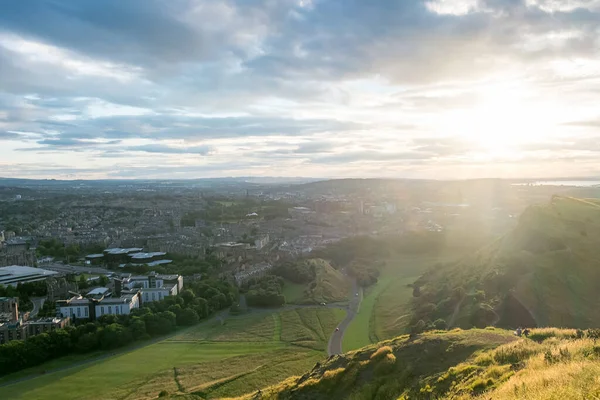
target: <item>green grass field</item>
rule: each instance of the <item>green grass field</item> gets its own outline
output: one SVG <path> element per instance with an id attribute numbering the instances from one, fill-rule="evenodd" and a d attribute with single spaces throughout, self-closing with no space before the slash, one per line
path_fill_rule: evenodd
<path id="1" fill-rule="evenodd" d="M 350 351 L 379 341 L 397 336 L 405 333 L 410 311 L 409 302 L 412 296 L 412 288 L 406 286 L 411 283 L 427 268 L 439 261 L 438 257 L 426 256 L 411 256 L 399 255 L 387 261 L 386 268 L 382 271 L 377 283 L 366 290 L 360 307 L 360 311 L 345 332 L 343 342 L 343 351 Z"/>
<path id="2" fill-rule="evenodd" d="M 300 303 L 305 296 L 305 290 L 307 287 L 307 285 L 294 283 L 286 279 L 283 288 L 283 293 L 285 297 L 287 304 L 293 304 Z"/>
<path id="3" fill-rule="evenodd" d="M 136 350 L 80 367 L 45 375 L 0 389 L 1 399 L 135 399 L 156 398 L 160 391 L 165 390 L 170 394 L 200 394 L 206 399 L 240 395 L 309 369 L 318 361 L 323 359 L 329 334 L 344 316 L 344 311 L 324 308 L 307 308 L 270 313 L 264 312 L 229 318 L 224 324 L 215 321 L 184 332 L 169 339 Z"/>

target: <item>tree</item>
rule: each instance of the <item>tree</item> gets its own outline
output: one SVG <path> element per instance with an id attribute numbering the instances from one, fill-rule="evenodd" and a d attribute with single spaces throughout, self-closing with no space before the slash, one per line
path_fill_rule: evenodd
<path id="1" fill-rule="evenodd" d="M 446 330 L 447 328 L 447 324 L 445 320 L 443 319 L 437 319 L 433 324 L 434 328 L 440 330 Z"/>
<path id="2" fill-rule="evenodd" d="M 144 321 L 139 317 L 133 317 L 130 325 L 130 329 L 134 340 L 138 340 L 147 338 L 148 334 L 146 330 L 146 325 Z"/>
<path id="3" fill-rule="evenodd" d="M 194 301 L 195 297 L 196 297 L 193 291 L 189 289 L 185 289 L 187 290 L 183 290 L 180 295 L 183 300 L 184 300 L 186 306 L 187 305 L 191 305 Z"/>
<path id="4" fill-rule="evenodd" d="M 108 277 L 104 275 L 100 275 L 99 280 L 99 285 L 101 286 L 105 286 L 109 283 L 109 279 Z"/>
<path id="5" fill-rule="evenodd" d="M 197 314 L 198 314 L 199 318 L 206 318 L 209 314 L 209 310 L 208 301 L 205 299 L 201 297 L 196 297 L 194 301 L 194 305 L 193 307 Z"/>
<path id="6" fill-rule="evenodd" d="M 95 332 L 93 333 L 87 333 L 80 336 L 77 342 L 76 347 L 78 351 L 83 353 L 91 351 L 97 349 L 99 346 L 98 336 Z"/>
<path id="7" fill-rule="evenodd" d="M 78 282 L 78 285 L 79 289 L 84 289 L 88 288 L 89 285 L 84 275 L 80 275 Z"/>
<path id="8" fill-rule="evenodd" d="M 199 322 L 199 318 L 198 314 L 194 310 L 190 308 L 185 308 L 177 317 L 177 324 L 179 325 L 186 326 L 190 326 L 195 324 Z"/>
<path id="9" fill-rule="evenodd" d="M 106 326 L 99 331 L 99 341 L 101 349 L 111 349 L 123 346 L 131 342 L 133 339 L 131 332 L 126 328 L 118 324 L 114 323 Z"/>

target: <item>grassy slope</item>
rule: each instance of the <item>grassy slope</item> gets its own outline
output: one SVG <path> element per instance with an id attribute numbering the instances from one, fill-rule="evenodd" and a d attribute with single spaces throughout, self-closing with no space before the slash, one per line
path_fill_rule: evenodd
<path id="1" fill-rule="evenodd" d="M 305 304 L 318 304 L 322 302 L 330 303 L 331 302 L 340 302 L 347 301 L 349 294 L 350 285 L 348 280 L 343 274 L 332 267 L 327 261 L 320 259 L 312 259 L 305 261 L 315 266 L 315 272 L 316 276 L 315 281 L 311 282 L 306 290 L 304 298 L 297 302 Z"/>
<path id="2" fill-rule="evenodd" d="M 518 226 L 503 238 L 476 253 L 457 265 L 430 273 L 420 278 L 424 295 L 422 301 L 428 301 L 439 307 L 443 299 L 452 300 L 452 289 L 462 287 L 468 295 L 480 290 L 485 292 L 485 303 L 497 311 L 500 325 L 513 326 L 520 324 L 535 324 L 539 326 L 562 326 L 585 327 L 596 326 L 600 320 L 600 310 L 592 300 L 600 289 L 600 271 L 597 267 L 600 257 L 600 208 L 594 201 L 557 197 L 547 205 L 529 207 L 520 218 Z M 456 321 L 457 326 L 471 327 L 473 313 L 477 311 L 479 302 L 470 298 L 460 306 Z M 438 315 L 431 318 L 450 318 L 452 307 L 446 307 L 446 315 Z M 506 297 L 510 292 L 513 306 L 508 307 Z M 444 296 L 441 292 L 444 288 L 448 291 Z M 515 311 L 514 304 L 518 305 L 519 311 Z M 521 315 L 520 319 L 513 317 L 517 314 Z"/>
<path id="3" fill-rule="evenodd" d="M 361 304 L 360 311 L 344 333 L 343 351 L 349 351 L 386 339 L 392 338 L 407 332 L 410 315 L 410 300 L 412 296 L 412 288 L 408 286 L 427 268 L 439 261 L 456 257 L 452 255 L 433 256 L 429 255 L 408 255 L 398 254 L 386 260 L 386 267 L 381 273 L 377 283 L 366 290 Z"/>
<path id="4" fill-rule="evenodd" d="M 419 335 L 412 339 L 405 336 L 390 340 L 333 358 L 315 366 L 312 370 L 299 377 L 292 377 L 276 385 L 262 390 L 262 399 L 308 399 L 315 400 L 336 398 L 356 400 L 369 399 L 480 399 L 510 400 L 525 399 L 535 400 L 556 399 L 567 400 L 599 398 L 600 392 L 600 381 L 596 378 L 600 372 L 600 347 L 591 339 L 577 339 L 574 330 L 546 329 L 533 329 L 530 339 L 514 337 L 511 332 L 489 328 L 484 330 L 476 329 L 464 331 L 458 329 L 448 332 L 431 332 Z M 246 395 L 243 399 L 254 398 Z"/>
<path id="5" fill-rule="evenodd" d="M 43 376 L 24 382 L 1 388 L 2 398 L 19 399 L 96 399 L 102 392 L 102 398 L 109 399 L 119 398 L 136 399 L 156 397 L 161 390 L 175 393 L 200 394 L 207 398 L 237 395 L 278 381 L 292 374 L 300 373 L 325 356 L 327 332 L 331 332 L 343 317 L 343 311 L 323 308 L 308 308 L 274 313 L 264 313 L 231 318 L 223 325 L 217 322 L 135 351 L 76 369 Z"/>

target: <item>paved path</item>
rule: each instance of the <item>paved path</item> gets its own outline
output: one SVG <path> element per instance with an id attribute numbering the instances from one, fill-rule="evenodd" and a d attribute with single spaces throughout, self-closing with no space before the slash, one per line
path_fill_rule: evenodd
<path id="1" fill-rule="evenodd" d="M 350 294 L 351 298 L 348 307 L 348 311 L 346 317 L 337 327 L 339 331 L 334 331 L 330 337 L 328 345 L 328 354 L 329 356 L 343 353 L 342 346 L 343 338 L 345 331 L 359 311 L 360 305 L 362 300 L 363 294 L 362 288 L 358 286 L 354 278 L 352 281 L 352 290 Z M 355 294 L 358 293 L 358 296 Z"/>
<path id="2" fill-rule="evenodd" d="M 42 307 L 46 299 L 43 297 L 40 297 L 36 298 L 31 298 L 31 300 L 33 304 L 33 309 L 30 313 L 30 318 L 35 318 L 38 314 Z"/>

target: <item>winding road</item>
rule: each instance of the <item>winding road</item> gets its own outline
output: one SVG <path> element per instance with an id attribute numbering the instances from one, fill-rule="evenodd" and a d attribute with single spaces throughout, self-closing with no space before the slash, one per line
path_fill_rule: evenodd
<path id="1" fill-rule="evenodd" d="M 356 280 L 352 280 L 352 288 L 349 301 L 348 309 L 346 317 L 336 328 L 340 330 L 335 330 L 330 337 L 327 350 L 329 356 L 335 355 L 343 353 L 342 347 L 343 337 L 346 330 L 356 315 L 359 311 L 360 306 L 363 296 L 362 288 L 357 285 Z"/>

